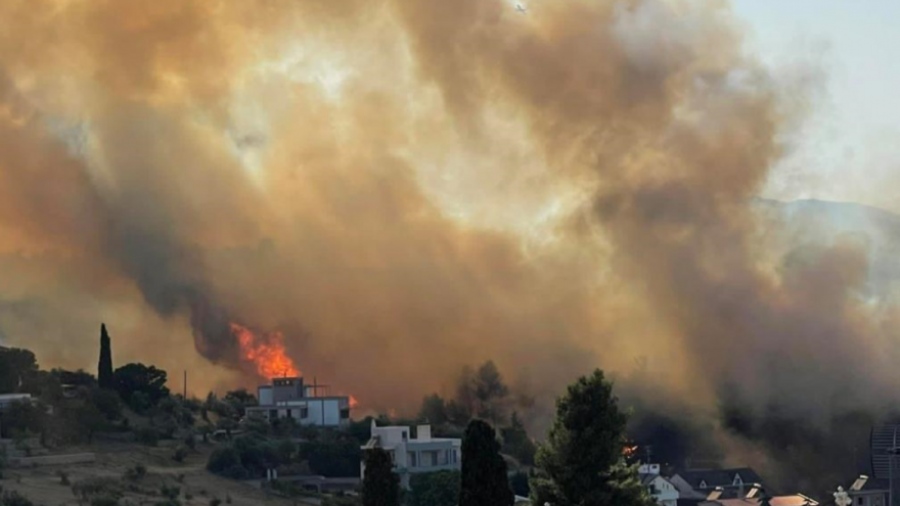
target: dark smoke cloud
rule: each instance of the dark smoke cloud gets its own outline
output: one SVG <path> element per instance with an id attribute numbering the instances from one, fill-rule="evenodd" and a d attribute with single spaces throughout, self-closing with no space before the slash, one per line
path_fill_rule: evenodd
<path id="1" fill-rule="evenodd" d="M 643 402 L 676 419 L 695 415 L 711 426 L 716 444 L 767 461 L 779 459 L 765 446 L 742 446 L 748 440 L 767 439 L 766 430 L 732 430 L 721 416 L 724 401 L 739 396 L 741 407 L 764 420 L 772 408 L 788 419 L 805 419 L 828 434 L 835 413 L 877 413 L 897 382 L 892 308 L 866 304 L 867 255 L 857 243 L 843 239 L 797 248 L 777 222 L 762 219 L 754 201 L 810 103 L 746 55 L 726 4 L 662 0 L 535 2 L 524 16 L 503 0 L 272 2 L 171 1 L 149 3 L 8 1 L 0 5 L 0 270 L 11 274 L 0 308 L 2 337 L 67 363 L 88 364 L 88 352 L 60 357 L 60 343 L 93 343 L 97 322 L 114 314 L 124 331 L 112 330 L 123 355 L 203 371 L 197 389 L 242 381 L 245 371 L 227 324 L 234 321 L 262 330 L 281 329 L 300 368 L 357 395 L 368 407 L 411 409 L 425 392 L 450 389 L 460 368 L 492 357 L 514 385 L 539 398 L 536 413 L 573 377 L 597 365 L 625 372 L 635 356 L 646 356 L 654 377 L 635 399 L 685 399 L 677 403 Z"/>

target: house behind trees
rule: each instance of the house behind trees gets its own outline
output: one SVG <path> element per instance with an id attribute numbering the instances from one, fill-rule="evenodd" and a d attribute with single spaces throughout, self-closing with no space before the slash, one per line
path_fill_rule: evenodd
<path id="1" fill-rule="evenodd" d="M 378 427 L 374 419 L 371 424 L 371 433 L 369 441 L 362 448 L 363 452 L 375 448 L 382 448 L 390 454 L 396 473 L 400 476 L 401 486 L 408 488 L 411 474 L 461 469 L 461 440 L 454 438 L 432 438 L 430 425 L 420 425 L 414 428 L 405 426 L 390 426 Z M 360 462 L 360 476 L 364 476 L 365 464 Z"/>

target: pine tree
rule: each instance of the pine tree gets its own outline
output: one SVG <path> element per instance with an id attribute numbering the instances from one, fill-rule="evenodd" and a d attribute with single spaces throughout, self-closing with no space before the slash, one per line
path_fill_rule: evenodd
<path id="1" fill-rule="evenodd" d="M 459 506 L 512 506 L 514 499 L 507 476 L 507 466 L 500 453 L 500 444 L 497 440 L 494 429 L 486 421 L 474 420 L 467 426 L 462 444 L 462 464 Z"/>
<path id="2" fill-rule="evenodd" d="M 111 389 L 115 387 L 114 380 L 111 347 L 111 341 L 106 329 L 105 324 L 101 324 L 100 353 L 98 369 L 98 382 L 100 387 L 106 389 Z"/>
<path id="3" fill-rule="evenodd" d="M 626 415 L 619 410 L 617 398 L 612 394 L 612 384 L 604 379 L 603 371 L 597 370 L 590 376 L 581 378 L 569 387 L 567 393 L 557 402 L 557 415 L 546 442 L 539 450 L 536 459 L 538 474 L 532 484 L 533 504 L 549 503 L 555 506 L 593 505 L 600 506 L 651 506 L 653 501 L 645 487 L 640 482 L 636 466 L 628 466 L 623 456 Z"/>
<path id="4" fill-rule="evenodd" d="M 365 451 L 364 461 L 365 465 L 362 488 L 362 506 L 399 506 L 399 476 L 393 472 L 393 465 L 390 455 L 380 447 Z"/>

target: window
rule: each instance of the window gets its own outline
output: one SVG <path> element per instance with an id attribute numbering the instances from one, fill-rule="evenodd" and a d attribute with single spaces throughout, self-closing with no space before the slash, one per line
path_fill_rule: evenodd
<path id="1" fill-rule="evenodd" d="M 437 464 L 440 465 L 447 465 L 449 460 L 448 455 L 448 451 L 446 450 L 442 450 L 435 453 L 437 453 Z"/>
<path id="2" fill-rule="evenodd" d="M 863 497 L 857 497 L 856 501 L 858 505 L 862 505 L 863 503 Z"/>
<path id="3" fill-rule="evenodd" d="M 742 485 L 743 483 L 743 482 L 739 474 L 736 474 L 734 479 L 733 481 L 733 485 Z"/>
<path id="4" fill-rule="evenodd" d="M 305 419 L 309 417 L 309 408 L 307 407 L 301 407 L 300 410 L 300 417 L 301 419 Z"/>
<path id="5" fill-rule="evenodd" d="M 408 439 L 408 434 L 406 430 L 402 431 L 402 439 L 403 441 L 407 441 Z"/>
<path id="6" fill-rule="evenodd" d="M 286 412 L 286 418 L 293 418 L 292 410 L 291 409 L 287 409 Z"/>
<path id="7" fill-rule="evenodd" d="M 269 419 L 277 419 L 278 417 L 278 411 L 274 409 L 270 410 L 269 411 Z"/>
<path id="8" fill-rule="evenodd" d="M 415 452 L 408 452 L 407 454 L 407 458 L 409 467 L 417 467 L 417 456 Z"/>
<path id="9" fill-rule="evenodd" d="M 704 481 L 706 480 L 701 480 L 700 485 L 699 483 L 699 488 L 703 489 L 707 488 L 707 483 Z"/>
<path id="10" fill-rule="evenodd" d="M 340 411 L 340 418 L 343 419 L 349 419 L 350 413 L 350 409 L 348 408 L 342 408 Z"/>

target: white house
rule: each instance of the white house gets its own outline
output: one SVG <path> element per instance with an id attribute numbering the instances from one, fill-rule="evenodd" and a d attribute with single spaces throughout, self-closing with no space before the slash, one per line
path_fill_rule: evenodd
<path id="1" fill-rule="evenodd" d="M 420 425 L 414 428 L 403 426 L 390 426 L 378 427 L 373 419 L 371 426 L 370 440 L 362 448 L 363 452 L 375 448 L 381 448 L 389 453 L 394 464 L 394 469 L 400 477 L 402 486 L 409 487 L 409 474 L 432 472 L 444 470 L 459 470 L 461 466 L 461 440 L 452 438 L 432 438 L 430 425 Z M 361 461 L 360 476 L 364 478 L 365 466 Z"/>
<path id="2" fill-rule="evenodd" d="M 304 385 L 303 378 L 299 377 L 274 379 L 272 385 L 263 385 L 258 388 L 259 405 L 247 408 L 247 415 L 265 418 L 270 421 L 280 418 L 288 418 L 293 419 L 302 425 L 330 427 L 348 426 L 350 419 L 350 401 L 348 396 L 317 396 L 316 386 Z"/>
<path id="3" fill-rule="evenodd" d="M 648 488 L 650 494 L 660 506 L 676 506 L 679 496 L 679 490 L 666 478 L 660 475 L 660 464 L 644 464 L 639 467 L 639 476 L 644 486 Z"/>

